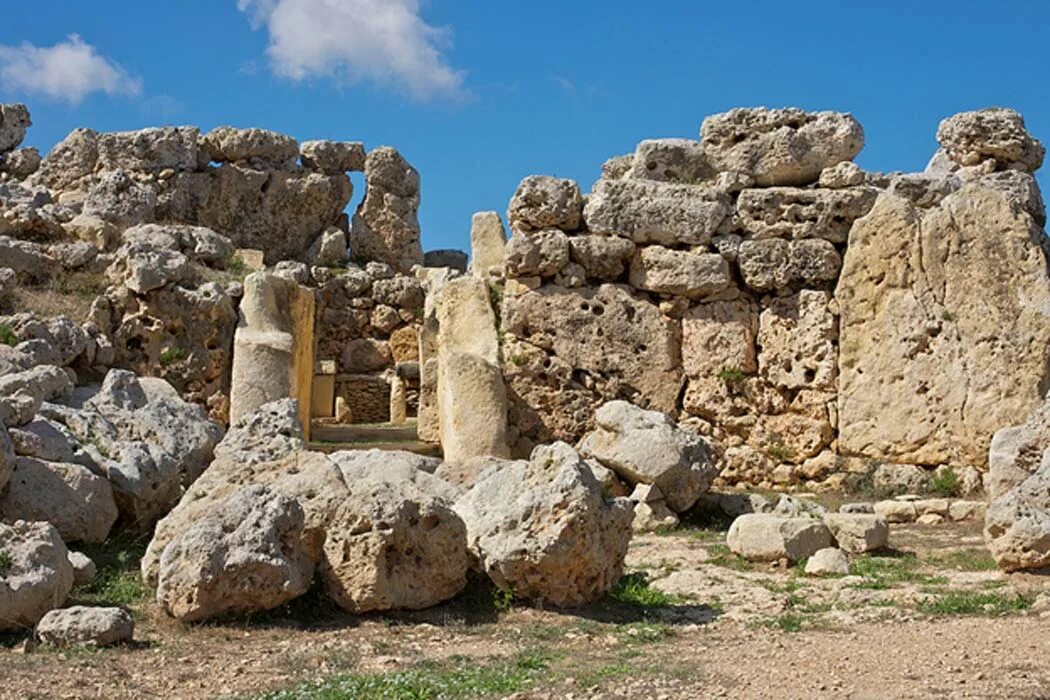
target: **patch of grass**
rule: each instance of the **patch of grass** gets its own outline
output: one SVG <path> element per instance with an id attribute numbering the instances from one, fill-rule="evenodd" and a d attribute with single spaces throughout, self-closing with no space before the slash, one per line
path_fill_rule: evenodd
<path id="1" fill-rule="evenodd" d="M 161 366 L 169 366 L 188 357 L 188 352 L 186 349 L 179 347 L 168 347 L 161 352 L 158 359 Z"/>
<path id="2" fill-rule="evenodd" d="M 723 367 L 718 374 L 719 379 L 728 384 L 736 384 L 742 382 L 746 378 L 746 374 L 739 369 L 730 367 Z"/>
<path id="3" fill-rule="evenodd" d="M 492 598 L 492 607 L 499 612 L 504 612 L 510 610 L 513 606 L 515 597 L 513 591 L 504 589 L 497 587 L 493 587 L 491 592 Z"/>
<path id="4" fill-rule="evenodd" d="M 953 322 L 956 318 L 954 314 L 947 310 L 942 312 L 941 317 L 943 321 L 949 322 Z"/>
<path id="5" fill-rule="evenodd" d="M 511 659 L 503 659 L 482 663 L 463 657 L 456 657 L 444 663 L 427 662 L 402 671 L 363 674 L 355 673 L 337 675 L 323 681 L 306 683 L 284 690 L 252 696 L 258 700 L 460 700 L 505 695 L 521 691 L 532 685 L 551 664 L 551 656 L 541 651 L 522 652 Z"/>
<path id="6" fill-rule="evenodd" d="M 970 549 L 966 550 L 959 550 L 932 556 L 926 558 L 926 562 L 936 567 L 975 572 L 996 570 L 997 566 L 995 560 L 987 550 L 981 549 Z"/>
<path id="7" fill-rule="evenodd" d="M 954 497 L 958 496 L 961 488 L 961 482 L 959 476 L 953 467 L 949 466 L 940 470 L 934 474 L 930 482 L 930 491 L 935 494 L 944 498 Z"/>
<path id="8" fill-rule="evenodd" d="M 617 626 L 615 634 L 620 642 L 626 644 L 653 644 L 663 642 L 676 636 L 676 630 L 670 625 L 647 622 L 639 622 Z"/>
<path id="9" fill-rule="evenodd" d="M 764 627 L 776 629 L 789 633 L 796 633 L 802 630 L 805 619 L 803 615 L 797 613 L 789 612 L 777 616 L 764 621 L 760 624 Z"/>
<path id="10" fill-rule="evenodd" d="M 0 343 L 12 347 L 18 344 L 19 340 L 17 336 L 9 324 L 0 323 Z"/>
<path id="11" fill-rule="evenodd" d="M 707 548 L 708 556 L 706 563 L 739 571 L 751 571 L 756 568 L 753 563 L 735 554 L 724 544 L 711 545 Z"/>
<path id="12" fill-rule="evenodd" d="M 6 574 L 7 570 L 11 567 L 12 563 L 12 559 L 10 553 L 6 551 L 0 551 L 0 575 Z"/>
<path id="13" fill-rule="evenodd" d="M 599 685 L 606 680 L 628 676 L 634 674 L 635 670 L 632 666 L 624 663 L 606 665 L 580 675 L 577 679 L 578 684 L 584 688 L 591 688 Z"/>
<path id="14" fill-rule="evenodd" d="M 767 444 L 765 451 L 768 456 L 779 462 L 785 462 L 794 459 L 795 455 L 795 451 L 784 443 L 782 437 L 778 435 L 773 435 Z"/>
<path id="15" fill-rule="evenodd" d="M 666 608 L 681 602 L 680 598 L 650 588 L 649 582 L 644 574 L 638 573 L 630 573 L 623 576 L 608 594 L 611 599 L 619 603 L 645 609 Z"/>
<path id="16" fill-rule="evenodd" d="M 139 568 L 148 540 L 128 534 L 120 534 L 99 545 L 86 545 L 81 549 L 97 566 L 97 575 L 93 581 L 73 589 L 72 598 L 81 603 L 95 605 L 132 607 L 151 599 L 152 591 L 142 580 Z"/>
<path id="17" fill-rule="evenodd" d="M 921 601 L 917 607 L 918 611 L 933 615 L 960 616 L 970 616 L 985 615 L 994 616 L 1022 612 L 1031 606 L 1033 600 L 1026 596 L 990 591 L 952 590 L 938 595 L 932 599 Z"/>
<path id="18" fill-rule="evenodd" d="M 243 281 L 250 271 L 246 263 L 240 255 L 234 254 L 226 261 L 226 268 L 229 273 L 239 281 Z"/>
<path id="19" fill-rule="evenodd" d="M 945 577 L 931 576 L 920 571 L 920 562 L 914 555 L 909 554 L 901 556 L 881 556 L 865 555 L 855 558 L 851 565 L 851 574 L 861 576 L 866 580 L 851 586 L 859 589 L 882 590 L 901 584 L 940 585 L 949 582 Z"/>
<path id="20" fill-rule="evenodd" d="M 524 366 L 527 362 L 527 358 L 522 355 L 515 355 L 511 358 L 511 362 L 516 366 Z"/>

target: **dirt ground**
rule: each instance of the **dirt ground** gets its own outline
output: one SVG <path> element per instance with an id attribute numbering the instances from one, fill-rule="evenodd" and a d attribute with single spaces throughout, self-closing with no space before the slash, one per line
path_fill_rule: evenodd
<path id="1" fill-rule="evenodd" d="M 370 697 L 510 697 L 518 699 L 650 698 L 1050 698 L 1050 577 L 1003 574 L 995 570 L 982 546 L 977 526 L 894 527 L 889 554 L 856 559 L 851 577 L 814 579 L 793 569 L 748 564 L 725 552 L 723 533 L 693 528 L 635 538 L 627 562 L 636 588 L 587 609 L 565 612 L 499 605 L 491 591 L 478 583 L 448 605 L 417 613 L 359 618 L 343 615 L 315 595 L 250 621 L 188 626 L 173 622 L 147 599 L 130 605 L 137 617 L 136 645 L 122 649 L 59 651 L 36 648 L 24 637 L 7 637 L 0 651 L 0 698 L 175 698 L 258 697 L 260 693 L 292 688 L 281 697 L 300 697 L 297 684 L 343 676 L 384 678 L 407 669 L 484 669 L 529 654 L 529 670 L 471 693 L 366 695 Z M 335 694 L 308 697 L 357 697 Z"/>

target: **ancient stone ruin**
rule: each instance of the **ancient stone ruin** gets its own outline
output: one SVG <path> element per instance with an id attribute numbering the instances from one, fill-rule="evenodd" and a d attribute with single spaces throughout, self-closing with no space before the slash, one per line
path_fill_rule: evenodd
<path id="1" fill-rule="evenodd" d="M 134 623 L 122 610 L 60 609 L 78 578 L 91 580 L 91 563 L 66 545 L 101 542 L 119 528 L 151 537 L 140 570 L 165 612 L 187 622 L 272 609 L 305 594 L 315 580 L 348 613 L 427 608 L 456 597 L 475 573 L 517 598 L 570 608 L 598 600 L 620 580 L 632 533 L 672 528 L 694 508 L 715 508 L 734 519 L 725 544 L 749 561 L 800 562 L 810 574 L 848 573 L 851 558 L 886 546 L 892 523 L 985 520 L 985 539 L 1000 568 L 1010 571 L 1050 566 L 1050 403 L 1050 303 L 1045 210 L 1035 178 L 1045 150 L 1011 109 L 970 111 L 944 120 L 937 134 L 940 147 L 923 173 L 868 173 L 852 162 L 864 146 L 864 129 L 850 114 L 740 108 L 704 119 L 698 139 L 644 140 L 633 153 L 608 160 L 588 193 L 574 181 L 539 175 L 522 179 L 505 212 L 479 212 L 470 224 L 471 254 L 422 250 L 418 218 L 422 177 L 394 148 L 333 141 L 304 141 L 261 129 L 166 127 L 119 134 L 77 129 L 45 156 L 19 147 L 32 121 L 24 105 L 2 105 L 0 113 L 0 548 L 0 630 L 32 627 L 56 645 L 127 641 Z M 833 514 L 800 498 L 747 495 L 746 490 L 839 491 L 858 480 L 913 494 L 950 477 L 954 500 L 916 497 L 857 504 Z M 354 172 L 364 173 L 367 188 L 355 213 L 347 214 Z"/>

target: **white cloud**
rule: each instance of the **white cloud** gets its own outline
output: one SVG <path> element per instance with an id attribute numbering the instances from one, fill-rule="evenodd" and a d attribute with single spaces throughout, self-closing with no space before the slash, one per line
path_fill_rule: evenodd
<path id="1" fill-rule="evenodd" d="M 266 26 L 269 34 L 268 54 L 272 68 L 277 74 L 297 81 L 313 77 L 328 77 L 347 82 L 369 81 L 382 85 L 393 85 L 405 90 L 415 99 L 427 99 L 442 95 L 458 95 L 463 93 L 464 73 L 451 67 L 442 51 L 450 45 L 451 30 L 430 26 L 419 16 L 420 0 L 237 0 L 238 8 L 249 15 L 254 27 Z"/>
<path id="2" fill-rule="evenodd" d="M 76 104 L 92 92 L 103 92 L 109 95 L 139 95 L 142 90 L 142 83 L 113 61 L 99 54 L 94 47 L 86 43 L 74 33 L 64 41 L 49 47 L 39 47 L 26 43 L 16 46 L 0 46 L 0 84 L 9 91 L 43 95 Z"/>

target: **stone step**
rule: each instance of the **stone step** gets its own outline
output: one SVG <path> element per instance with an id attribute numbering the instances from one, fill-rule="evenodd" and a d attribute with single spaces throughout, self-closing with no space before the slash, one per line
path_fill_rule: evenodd
<path id="1" fill-rule="evenodd" d="M 414 422 L 410 422 L 404 425 L 380 424 L 360 424 L 338 425 L 326 424 L 314 421 L 311 427 L 311 440 L 317 442 L 349 443 L 364 442 L 412 442 L 418 439 L 416 426 Z"/>
<path id="2" fill-rule="evenodd" d="M 411 441 L 341 442 L 312 442 L 308 445 L 311 450 L 326 453 L 332 453 L 342 451 L 367 450 L 376 449 L 390 451 L 405 451 L 427 456 L 439 458 L 443 457 L 440 445 L 416 440 Z"/>

